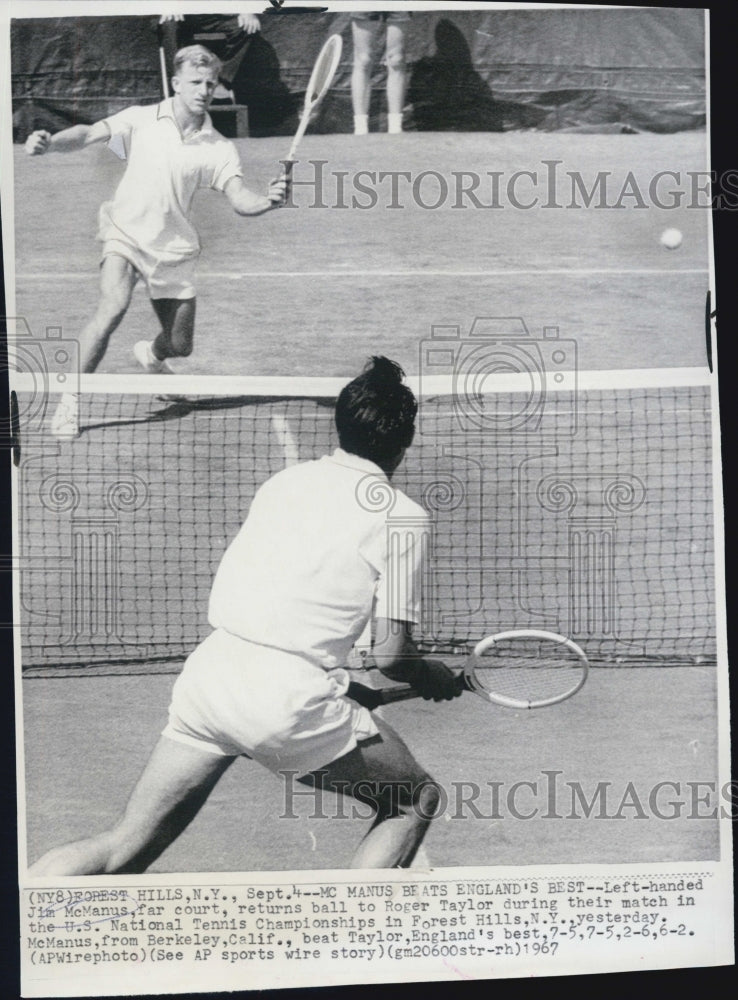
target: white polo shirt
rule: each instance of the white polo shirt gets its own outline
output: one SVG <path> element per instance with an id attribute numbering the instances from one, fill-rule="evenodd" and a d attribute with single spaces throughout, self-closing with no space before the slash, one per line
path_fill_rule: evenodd
<path id="1" fill-rule="evenodd" d="M 423 549 L 429 533 L 429 518 L 424 509 L 392 486 L 376 464 L 339 449 L 330 456 L 289 467 L 268 480 L 257 492 L 244 525 L 224 555 L 214 581 L 208 610 L 211 625 L 256 643 L 302 654 L 327 670 L 344 666 L 351 648 L 373 615 L 418 623 Z"/>
<path id="2" fill-rule="evenodd" d="M 200 252 L 199 237 L 190 220 L 192 200 L 198 188 L 211 188 L 221 192 L 231 178 L 242 175 L 240 159 L 234 144 L 217 133 L 208 114 L 201 129 L 184 138 L 174 116 L 173 98 L 152 106 L 135 106 L 104 119 L 110 131 L 109 147 L 122 159 L 127 160 L 127 168 L 112 201 L 103 205 L 100 214 L 100 239 L 122 241 L 141 248 L 166 262 L 175 263 Z"/>

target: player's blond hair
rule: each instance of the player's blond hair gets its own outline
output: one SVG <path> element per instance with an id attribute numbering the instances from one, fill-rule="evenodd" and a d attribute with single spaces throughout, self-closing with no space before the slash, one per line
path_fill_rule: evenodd
<path id="1" fill-rule="evenodd" d="M 220 59 L 212 52 L 204 46 L 199 44 L 195 44 L 181 48 L 176 52 L 173 63 L 174 71 L 174 76 L 178 75 L 184 65 L 188 64 L 197 68 L 204 67 L 212 69 L 218 75 L 222 67 Z"/>

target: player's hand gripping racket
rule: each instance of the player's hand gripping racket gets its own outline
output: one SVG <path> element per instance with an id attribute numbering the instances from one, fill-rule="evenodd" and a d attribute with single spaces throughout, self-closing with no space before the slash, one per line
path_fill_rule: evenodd
<path id="1" fill-rule="evenodd" d="M 470 691 L 487 701 L 506 707 L 518 709 L 541 708 L 557 704 L 571 697 L 579 691 L 587 679 L 589 667 L 587 657 L 581 648 L 569 638 L 544 630 L 516 630 L 490 635 L 477 643 L 457 681 L 463 690 Z M 421 697 L 415 689 L 407 686 L 376 690 L 352 681 L 347 696 L 370 709 L 397 701 Z"/>
<path id="2" fill-rule="evenodd" d="M 342 39 L 340 35 L 334 33 L 325 42 L 315 62 L 306 90 L 304 106 L 300 122 L 292 142 L 285 164 L 285 176 L 290 176 L 295 159 L 297 148 L 304 135 L 311 118 L 330 86 L 338 66 L 342 52 Z"/>

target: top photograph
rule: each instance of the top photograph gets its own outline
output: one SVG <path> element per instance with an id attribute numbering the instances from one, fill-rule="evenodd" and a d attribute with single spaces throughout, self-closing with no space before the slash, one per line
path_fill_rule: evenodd
<path id="1" fill-rule="evenodd" d="M 545 356 L 552 330 L 577 343 L 579 371 L 706 368 L 705 310 L 709 281 L 709 195 L 704 12 L 691 9 L 467 10 L 452 4 L 447 11 L 349 12 L 290 10 L 222 14 L 17 18 L 11 23 L 15 257 L 14 282 L 17 336 L 34 340 L 51 370 L 59 352 L 43 349 L 49 339 L 71 345 L 64 363 L 83 374 L 220 376 L 344 377 L 359 369 L 369 354 L 388 354 L 411 376 L 452 376 L 472 341 L 531 342 Z M 445 350 L 428 352 L 440 329 Z"/>

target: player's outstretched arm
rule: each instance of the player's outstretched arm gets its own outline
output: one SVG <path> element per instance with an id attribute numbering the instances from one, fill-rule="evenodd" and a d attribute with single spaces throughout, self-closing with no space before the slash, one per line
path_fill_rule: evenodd
<path id="1" fill-rule="evenodd" d="M 76 125 L 54 134 L 44 130 L 35 131 L 28 136 L 25 145 L 27 155 L 42 155 L 48 152 L 68 152 L 81 149 L 99 142 L 107 141 L 110 135 L 109 127 L 105 121 L 100 121 L 92 125 Z"/>
<path id="2" fill-rule="evenodd" d="M 274 208 L 280 207 L 286 201 L 289 194 L 290 183 L 288 178 L 284 175 L 270 183 L 265 196 L 259 195 L 249 189 L 240 177 L 232 177 L 225 186 L 224 192 L 229 202 L 237 214 L 244 216 L 255 216 L 260 215 Z"/>
<path id="3" fill-rule="evenodd" d="M 412 637 L 411 623 L 389 619 L 377 618 L 373 655 L 380 672 L 392 680 L 409 683 L 427 700 L 450 700 L 461 694 L 462 690 L 456 680 L 456 676 L 442 661 L 425 659 L 418 650 Z"/>

